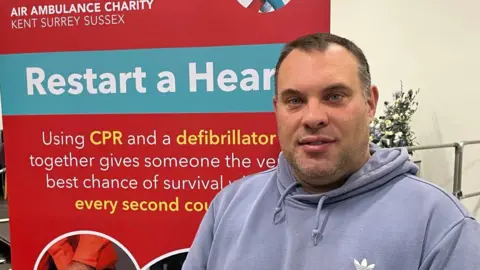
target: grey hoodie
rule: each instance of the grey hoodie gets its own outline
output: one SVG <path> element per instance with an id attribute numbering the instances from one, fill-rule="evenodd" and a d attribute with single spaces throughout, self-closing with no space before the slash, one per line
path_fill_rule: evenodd
<path id="1" fill-rule="evenodd" d="M 418 169 L 409 159 L 408 153 L 403 149 L 383 149 L 371 145 L 371 159 L 360 170 L 350 177 L 342 187 L 323 194 L 307 194 L 296 181 L 284 157 L 281 153 L 276 168 L 246 177 L 231 184 L 218 193 L 202 221 L 182 269 L 187 270 L 296 270 L 305 269 L 360 270 L 376 270 L 453 269 L 457 270 L 480 269 L 480 225 L 464 208 L 457 199 L 438 187 L 414 176 Z"/>

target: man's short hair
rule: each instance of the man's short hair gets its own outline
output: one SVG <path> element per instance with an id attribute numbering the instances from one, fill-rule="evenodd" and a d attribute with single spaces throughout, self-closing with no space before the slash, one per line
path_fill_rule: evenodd
<path id="1" fill-rule="evenodd" d="M 371 79 L 369 64 L 362 50 L 353 42 L 345 38 L 329 33 L 314 33 L 316 34 L 311 34 L 300 37 L 286 44 L 282 50 L 276 65 L 276 71 L 274 76 L 275 84 L 275 96 L 278 92 L 277 83 L 278 85 L 278 71 L 285 58 L 295 49 L 301 50 L 307 52 L 318 51 L 322 52 L 326 50 L 330 44 L 337 44 L 343 47 L 353 54 L 357 59 L 359 64 L 358 68 L 359 72 L 359 77 L 364 91 L 364 95 L 367 100 L 370 95 Z"/>

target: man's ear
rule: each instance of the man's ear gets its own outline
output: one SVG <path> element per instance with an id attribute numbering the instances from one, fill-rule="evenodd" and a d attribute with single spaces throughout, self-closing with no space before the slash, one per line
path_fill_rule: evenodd
<path id="1" fill-rule="evenodd" d="M 275 112 L 277 111 L 277 107 L 278 99 L 277 95 L 274 95 L 273 99 L 272 97 L 272 104 Z"/>
<path id="2" fill-rule="evenodd" d="M 377 87 L 376 86 L 372 86 L 370 90 L 370 95 L 368 101 L 367 99 L 367 103 L 369 108 L 368 114 L 372 120 L 375 116 L 378 102 L 379 96 L 379 92 Z"/>

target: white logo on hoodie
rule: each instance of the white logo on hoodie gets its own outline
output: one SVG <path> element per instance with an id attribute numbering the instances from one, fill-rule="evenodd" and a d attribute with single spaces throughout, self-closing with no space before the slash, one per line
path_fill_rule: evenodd
<path id="1" fill-rule="evenodd" d="M 373 270 L 375 266 L 375 264 L 371 264 L 369 266 L 366 259 L 363 259 L 361 263 L 359 263 L 355 258 L 354 262 L 356 269 L 357 270 Z"/>

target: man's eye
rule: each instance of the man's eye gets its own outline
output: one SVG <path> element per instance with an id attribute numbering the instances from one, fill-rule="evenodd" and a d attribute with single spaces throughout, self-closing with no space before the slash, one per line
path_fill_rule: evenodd
<path id="1" fill-rule="evenodd" d="M 343 95 L 337 94 L 333 94 L 335 95 L 330 95 L 328 98 L 328 99 L 333 101 L 337 101 L 341 100 L 342 96 Z"/>
<path id="2" fill-rule="evenodd" d="M 290 104 L 294 105 L 299 104 L 301 103 L 301 99 L 299 98 L 289 98 L 287 101 L 288 104 Z"/>

